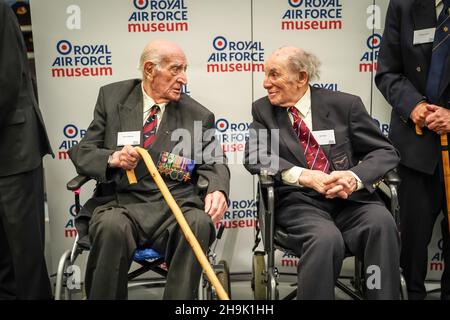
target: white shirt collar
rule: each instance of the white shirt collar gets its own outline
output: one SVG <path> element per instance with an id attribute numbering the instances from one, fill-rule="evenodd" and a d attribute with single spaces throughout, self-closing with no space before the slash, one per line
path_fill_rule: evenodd
<path id="1" fill-rule="evenodd" d="M 309 85 L 308 84 L 307 90 L 300 100 L 295 104 L 295 106 L 299 111 L 300 112 L 302 117 L 305 118 L 307 117 L 311 109 L 311 93 Z"/>
<path id="2" fill-rule="evenodd" d="M 143 85 L 143 83 L 141 83 L 141 87 L 143 95 L 143 106 L 144 118 L 147 113 L 148 113 L 152 106 L 156 104 L 154 100 L 145 92 Z M 164 113 L 164 110 L 167 104 L 168 103 L 160 103 L 158 105 L 160 109 L 161 114 Z"/>

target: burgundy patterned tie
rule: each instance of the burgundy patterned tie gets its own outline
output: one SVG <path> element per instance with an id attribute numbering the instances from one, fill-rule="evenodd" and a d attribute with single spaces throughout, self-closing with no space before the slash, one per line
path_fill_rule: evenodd
<path id="1" fill-rule="evenodd" d="M 290 107 L 289 110 L 294 119 L 293 128 L 297 135 L 299 139 L 305 155 L 310 170 L 319 170 L 328 173 L 330 168 L 330 164 L 322 149 L 301 117 L 300 117 L 298 109 L 294 107 Z"/>
<path id="2" fill-rule="evenodd" d="M 157 115 L 156 114 L 160 109 L 158 105 L 153 105 L 146 120 L 143 129 L 143 138 L 144 142 L 143 146 L 147 149 L 151 145 L 154 140 L 156 135 L 156 131 L 158 123 Z"/>

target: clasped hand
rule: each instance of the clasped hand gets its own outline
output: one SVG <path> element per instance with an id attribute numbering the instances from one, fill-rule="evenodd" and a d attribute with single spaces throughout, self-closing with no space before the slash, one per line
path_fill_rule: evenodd
<path id="1" fill-rule="evenodd" d="M 443 108 L 439 106 L 422 102 L 416 106 L 410 116 L 413 122 L 417 125 L 421 127 L 425 126 L 430 130 L 434 131 L 438 134 L 446 133 L 450 132 L 450 110 Z"/>
<path id="2" fill-rule="evenodd" d="M 346 200 L 357 188 L 357 182 L 355 176 L 349 171 L 334 171 L 329 174 L 316 170 L 304 169 L 299 178 L 299 183 L 303 186 L 311 188 L 322 194 L 327 198 L 332 199 L 338 197 Z"/>

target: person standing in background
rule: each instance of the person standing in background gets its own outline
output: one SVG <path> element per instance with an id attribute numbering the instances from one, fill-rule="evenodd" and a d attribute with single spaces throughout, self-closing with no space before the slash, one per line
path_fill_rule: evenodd
<path id="1" fill-rule="evenodd" d="M 433 227 L 440 211 L 445 209 L 445 196 L 442 159 L 440 149 L 440 135 L 450 133 L 450 10 L 450 0 L 391 0 L 388 8 L 385 27 L 378 59 L 378 68 L 375 81 L 378 88 L 392 107 L 389 137 L 402 156 L 398 171 L 402 181 L 399 189 L 402 246 L 401 263 L 407 284 L 410 299 L 423 299 L 427 296 L 424 283 L 426 277 L 428 256 L 427 248 L 432 236 Z M 450 270 L 449 227 L 446 213 L 441 225 L 443 240 L 443 254 L 445 267 L 441 280 L 441 299 L 450 299 Z M 416 126 L 422 127 L 422 135 L 416 133 Z"/>
<path id="2" fill-rule="evenodd" d="M 0 164 L 0 299 L 52 299 L 52 293 L 44 255 L 45 234 L 44 229 L 44 187 L 42 157 L 47 154 L 53 155 L 32 83 L 25 45 L 17 19 L 10 7 L 2 0 L 0 1 Z"/>

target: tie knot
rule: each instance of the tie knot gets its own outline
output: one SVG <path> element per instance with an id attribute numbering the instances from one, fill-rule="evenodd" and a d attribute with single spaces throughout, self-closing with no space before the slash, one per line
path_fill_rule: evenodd
<path id="1" fill-rule="evenodd" d="M 444 6 L 443 10 L 444 14 L 447 14 L 448 13 L 448 9 L 450 8 L 450 0 L 443 0 L 443 6 Z M 447 12 L 445 12 L 446 10 Z"/>
<path id="2" fill-rule="evenodd" d="M 150 117 L 151 117 L 157 113 L 158 111 L 159 113 L 160 107 L 156 104 L 152 106 L 150 110 Z"/>
<path id="3" fill-rule="evenodd" d="M 290 107 L 289 106 L 288 110 L 293 116 L 298 117 L 299 117 L 299 110 L 294 106 Z"/>

